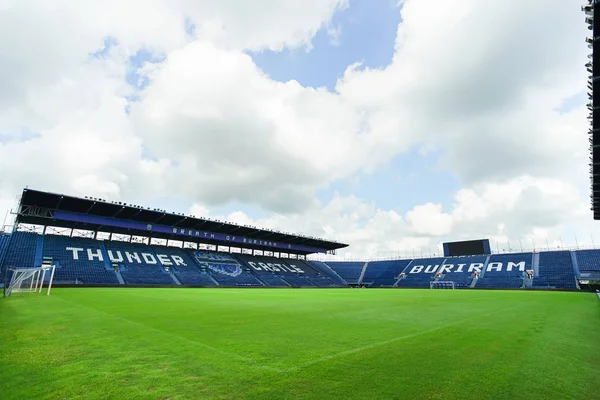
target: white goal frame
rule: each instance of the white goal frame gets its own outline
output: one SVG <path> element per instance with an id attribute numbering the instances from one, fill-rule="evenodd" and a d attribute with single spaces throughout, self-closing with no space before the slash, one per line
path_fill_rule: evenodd
<path id="1" fill-rule="evenodd" d="M 7 297 L 10 296 L 14 293 L 29 292 L 38 293 L 42 292 L 44 282 L 47 271 L 50 271 L 50 276 L 46 295 L 50 295 L 55 269 L 55 265 L 45 266 L 33 268 L 14 268 L 10 269 L 13 273 L 11 280 L 5 293 Z"/>
<path id="2" fill-rule="evenodd" d="M 455 289 L 455 282 L 453 281 L 433 281 L 431 282 L 430 283 L 430 289 L 447 289 L 452 288 L 450 289 Z M 445 287 L 434 287 L 438 284 L 441 284 Z"/>

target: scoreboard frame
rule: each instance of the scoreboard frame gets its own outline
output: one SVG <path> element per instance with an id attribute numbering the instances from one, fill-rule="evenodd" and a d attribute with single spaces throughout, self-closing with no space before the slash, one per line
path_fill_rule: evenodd
<path id="1" fill-rule="evenodd" d="M 490 243 L 489 239 L 479 239 L 477 240 L 469 240 L 465 241 L 449 242 L 443 243 L 444 257 L 468 256 L 483 255 L 491 255 L 491 250 Z"/>

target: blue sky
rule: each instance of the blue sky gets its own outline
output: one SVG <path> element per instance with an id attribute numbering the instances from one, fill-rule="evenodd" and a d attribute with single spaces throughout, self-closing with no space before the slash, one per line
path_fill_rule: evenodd
<path id="1" fill-rule="evenodd" d="M 349 7 L 336 12 L 330 24 L 322 28 L 313 39 L 311 49 L 303 48 L 278 52 L 270 51 L 248 52 L 259 68 L 273 79 L 284 82 L 294 79 L 304 86 L 323 87 L 335 92 L 336 82 L 350 65 L 359 62 L 366 68 L 383 68 L 391 63 L 398 26 L 401 22 L 400 7 L 397 1 L 350 0 Z M 434 152 L 424 156 L 415 150 L 392 159 L 388 164 L 371 173 L 361 173 L 349 179 L 334 182 L 316 193 L 322 204 L 327 204 L 336 193 L 343 195 L 354 195 L 374 203 L 378 208 L 395 210 L 404 213 L 415 205 L 431 201 L 440 202 L 446 207 L 451 205 L 453 193 L 460 187 L 459 182 L 439 166 L 440 152 Z M 136 71 L 143 63 L 162 61 L 152 58 L 151 53 L 141 50 L 129 58 L 130 66 L 127 77 L 128 83 L 140 91 L 150 82 L 142 79 Z M 267 217 L 269 213 L 259 208 L 246 204 L 230 203 L 214 209 L 210 213 L 224 215 L 242 208 L 253 218 Z M 167 202 L 159 202 L 159 207 L 180 208 L 184 204 L 172 199 Z M 105 41 L 105 48 L 93 56 L 101 57 L 115 42 L 110 38 Z M 193 36 L 194 27 L 188 23 L 185 29 Z M 334 38 L 330 33 L 333 28 L 339 35 Z M 145 157 L 153 158 L 152 154 L 145 152 Z M 131 96 L 130 101 L 137 101 L 136 96 Z"/>
<path id="2" fill-rule="evenodd" d="M 587 102 L 587 95 L 585 91 L 579 93 L 564 100 L 560 106 L 556 110 L 562 113 L 566 113 L 578 107 Z"/>
<path id="3" fill-rule="evenodd" d="M 377 207 L 384 209 L 392 209 L 404 213 L 410 209 L 416 204 L 423 204 L 428 202 L 441 203 L 445 205 L 451 204 L 453 194 L 460 186 L 456 179 L 438 166 L 438 155 L 423 156 L 414 151 L 395 158 L 389 163 L 371 174 L 361 173 L 351 180 L 337 181 L 327 188 L 318 192 L 318 196 L 322 202 L 327 203 L 336 192 L 342 195 L 354 195 L 374 202 Z"/>
<path id="4" fill-rule="evenodd" d="M 348 66 L 360 61 L 364 67 L 375 68 L 383 68 L 390 64 L 393 56 L 398 26 L 401 21 L 400 8 L 395 1 L 351 0 L 349 7 L 335 14 L 331 26 L 340 32 L 337 42 L 329 35 L 327 27 L 320 30 L 314 39 L 310 51 L 305 49 L 289 50 L 278 52 L 267 51 L 256 53 L 249 53 L 257 65 L 273 79 L 283 82 L 294 79 L 304 86 L 325 87 L 334 92 L 337 79 L 341 77 Z M 417 204 L 422 204 L 431 201 L 449 204 L 453 192 L 458 189 L 459 183 L 450 175 L 438 167 L 439 152 L 424 156 L 415 151 L 395 158 L 387 165 L 371 174 L 362 173 L 348 180 L 335 182 L 317 193 L 319 200 L 326 205 L 335 193 L 342 195 L 354 195 L 374 202 L 377 207 L 405 212 Z M 234 210 L 232 206 L 226 210 Z"/>
<path id="5" fill-rule="evenodd" d="M 321 29 L 312 41 L 312 48 L 309 52 L 305 49 L 287 50 L 280 52 L 265 51 L 258 53 L 249 53 L 257 65 L 273 79 L 281 81 L 295 80 L 304 86 L 320 87 L 325 86 L 330 90 L 334 90 L 336 81 L 343 73 L 348 66 L 361 61 L 365 67 L 376 68 L 385 67 L 391 62 L 398 25 L 401 21 L 399 8 L 394 1 L 350 0 L 350 6 L 344 10 L 339 11 L 334 15 L 331 26 L 340 30 L 339 43 L 333 43 L 327 28 Z"/>
<path id="6" fill-rule="evenodd" d="M 560 0 L 545 1 L 546 8 L 522 7 L 522 0 L 482 1 L 356 0 L 285 1 L 273 8 L 273 0 L 264 0 L 244 9 L 220 2 L 148 2 L 141 18 L 132 18 L 131 7 L 118 1 L 93 9 L 65 1 L 60 15 L 19 6 L 9 18 L 0 13 L 0 30 L 21 33 L 1 36 L 9 58 L 0 65 L 5 88 L 0 96 L 0 165 L 12 173 L 3 175 L 0 206 L 8 209 L 24 184 L 46 190 L 103 197 L 185 213 L 195 204 L 210 207 L 210 215 L 228 218 L 231 211 L 243 211 L 260 226 L 267 217 L 285 229 L 347 240 L 363 252 L 397 250 L 397 242 L 416 248 L 428 240 L 434 245 L 443 236 L 485 235 L 496 240 L 536 237 L 584 242 L 597 227 L 590 222 L 586 168 L 585 104 L 587 97 L 584 66 L 589 52 L 584 39 L 587 32 L 579 6 Z M 349 77 L 348 91 L 336 95 L 336 84 L 349 66 L 360 64 L 372 71 L 388 68 L 392 61 L 399 63 L 388 71 Z M 383 129 L 399 126 L 389 139 L 365 129 L 364 120 Z M 297 81 L 300 85 L 321 90 L 293 90 L 264 79 L 264 75 L 279 82 Z M 317 109 L 306 106 L 319 99 L 325 89 L 333 95 Z M 395 54 L 398 26 L 404 26 L 402 52 Z M 139 71 L 142 65 L 160 63 L 149 78 Z M 364 139 L 373 160 L 363 160 L 360 145 Z M 274 46 L 292 47 L 281 52 L 248 50 Z M 436 207 L 418 207 L 430 202 L 438 203 L 449 216 L 441 215 Z M 330 204 L 334 195 L 360 199 Z M 298 141 L 296 126 L 306 126 L 303 143 Z M 402 224 L 390 210 L 406 217 L 413 210 L 410 220 Z M 247 144 L 235 147 L 230 144 L 243 134 Z M 349 153 L 334 152 L 343 140 Z M 462 189 L 472 191 L 473 196 L 455 196 Z M 249 56 L 263 73 L 248 67 Z M 302 39 L 310 37 L 310 45 L 297 48 Z M 356 92 L 367 81 L 371 85 L 364 93 Z M 218 125 L 218 115 L 226 116 L 226 123 Z M 364 170 L 375 163 L 378 169 L 368 173 Z M 428 79 L 434 68 L 439 79 Z M 316 145 L 323 146 L 318 155 L 313 154 Z M 284 157 L 292 149 L 298 157 Z M 331 160 L 320 159 L 331 150 Z M 369 203 L 383 212 L 374 214 Z M 338 168 L 350 165 L 345 175 Z M 358 112 L 360 118 L 344 118 Z M 348 8 L 335 9 L 346 1 Z M 547 96 L 549 101 L 531 102 Z M 480 19 L 487 10 L 490 18 Z"/>

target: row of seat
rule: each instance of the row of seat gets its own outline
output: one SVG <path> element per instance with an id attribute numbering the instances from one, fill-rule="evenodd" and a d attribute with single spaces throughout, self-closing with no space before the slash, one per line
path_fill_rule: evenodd
<path id="1" fill-rule="evenodd" d="M 575 289 L 577 274 L 600 270 L 600 250 L 562 251 L 506 254 L 487 256 L 393 260 L 369 262 L 323 262 L 214 252 L 130 243 L 38 234 L 27 232 L 16 232 L 11 235 L 0 234 L 0 259 L 5 267 L 30 267 L 40 262 L 43 256 L 52 258 L 57 266 L 55 278 L 57 282 L 78 282 L 88 284 L 152 284 L 169 285 L 174 284 L 212 286 L 276 286 L 333 287 L 361 283 L 376 287 L 428 287 L 432 281 L 453 281 L 456 287 L 502 288 L 535 287 Z M 524 270 L 536 270 L 533 279 L 527 280 Z M 112 266 L 118 265 L 118 273 Z"/>
<path id="2" fill-rule="evenodd" d="M 56 266 L 55 283 L 76 283 L 92 285 L 99 284 L 158 285 L 237 286 L 278 286 L 282 287 L 299 286 L 310 286 L 333 287 L 346 284 L 334 281 L 324 272 L 301 260 L 284 259 L 229 254 L 178 248 L 112 241 L 99 241 L 86 238 L 77 238 L 54 235 L 40 235 L 28 232 L 18 232 L 13 235 L 6 259 L 6 267 L 31 267 L 41 263 L 42 256 L 51 258 Z"/>
<path id="3" fill-rule="evenodd" d="M 453 282 L 455 287 L 460 288 L 474 287 L 479 288 L 506 288 L 535 287 L 573 289 L 577 289 L 577 269 L 582 274 L 591 271 L 600 271 L 600 250 L 583 250 L 581 251 L 549 251 L 537 253 L 515 253 L 484 256 L 456 257 L 375 261 L 365 264 L 361 262 L 327 262 L 323 264 L 330 268 L 350 284 L 358 283 L 372 287 L 429 287 L 432 282 Z M 533 271 L 533 279 L 528 278 L 526 271 Z M 537 263 L 533 263 L 537 254 Z"/>

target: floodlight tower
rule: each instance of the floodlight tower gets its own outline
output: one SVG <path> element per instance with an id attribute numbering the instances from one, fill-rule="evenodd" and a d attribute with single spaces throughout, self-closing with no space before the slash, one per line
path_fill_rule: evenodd
<path id="1" fill-rule="evenodd" d="M 585 21 L 591 33 L 586 39 L 587 44 L 590 51 L 588 55 L 588 60 L 585 66 L 588 73 L 588 80 L 587 84 L 589 101 L 587 105 L 589 112 L 588 120 L 590 121 L 589 135 L 590 151 L 590 162 L 589 167 L 591 182 L 591 193 L 590 195 L 592 204 L 591 209 L 593 211 L 595 220 L 600 220 L 600 55 L 594 48 L 600 43 L 600 28 L 599 24 L 600 18 L 600 8 L 597 6 L 598 0 L 588 0 L 587 4 L 582 6 L 582 10 L 585 14 Z M 595 95 L 596 91 L 599 95 Z"/>

